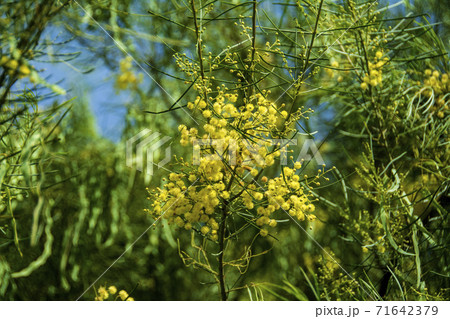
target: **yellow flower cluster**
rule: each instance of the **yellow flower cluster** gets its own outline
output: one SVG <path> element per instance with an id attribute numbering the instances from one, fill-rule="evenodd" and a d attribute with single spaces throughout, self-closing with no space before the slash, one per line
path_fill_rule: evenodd
<path id="1" fill-rule="evenodd" d="M 141 73 L 137 76 L 133 73 L 132 68 L 132 58 L 130 57 L 126 57 L 120 61 L 120 73 L 121 73 L 117 78 L 116 83 L 116 87 L 121 90 L 125 90 L 129 88 L 134 88 L 141 82 L 143 77 Z"/>
<path id="2" fill-rule="evenodd" d="M 2 56 L 0 60 L 0 65 L 8 70 L 8 74 L 11 75 L 15 74 L 17 71 L 17 74 L 19 78 L 23 78 L 29 76 L 31 72 L 30 68 L 25 64 L 24 63 L 20 64 L 18 60 L 13 59 L 6 56 Z"/>
<path id="3" fill-rule="evenodd" d="M 374 58 L 374 63 L 373 63 L 369 61 L 368 63 L 369 73 L 366 73 L 361 84 L 361 88 L 364 90 L 368 88 L 369 85 L 373 87 L 375 87 L 382 84 L 382 69 L 384 65 L 386 65 L 389 60 L 389 58 L 387 57 L 383 58 L 383 54 L 381 51 L 377 51 Z"/>
<path id="4" fill-rule="evenodd" d="M 342 269 L 338 266 L 341 262 L 339 258 L 331 251 L 329 247 L 325 247 L 326 254 L 323 255 L 322 260 L 318 259 L 319 263 L 317 274 L 318 285 L 322 287 L 330 287 L 326 290 L 320 293 L 320 297 L 325 300 L 331 296 L 333 299 L 338 301 L 343 300 L 354 300 L 356 293 L 360 287 L 357 281 L 353 279 L 356 274 L 345 274 L 340 271 Z"/>
<path id="5" fill-rule="evenodd" d="M 438 70 L 427 69 L 419 75 L 423 75 L 424 79 L 423 82 L 419 81 L 418 80 L 415 84 L 419 87 L 419 91 L 416 93 L 416 97 L 424 96 L 427 98 L 431 98 L 427 101 L 432 105 L 429 109 L 432 113 L 436 114 L 436 116 L 440 118 L 444 118 L 446 113 L 448 113 L 449 109 L 449 99 L 450 85 L 449 76 L 450 74 L 446 73 L 441 74 Z"/>
<path id="6" fill-rule="evenodd" d="M 274 227 L 277 223 L 272 214 L 283 209 L 300 220 L 305 220 L 305 215 L 314 211 L 314 206 L 309 199 L 300 183 L 300 177 L 294 173 L 301 168 L 301 163 L 295 163 L 293 170 L 285 166 L 282 176 L 270 180 L 266 177 L 258 178 L 263 169 L 272 166 L 280 155 L 280 145 L 273 145 L 267 138 L 279 135 L 279 128 L 288 117 L 287 111 L 283 110 L 284 106 L 278 107 L 262 94 L 254 95 L 240 107 L 236 106 L 238 95 L 219 92 L 218 97 L 208 99 L 208 103 L 199 96 L 193 103 L 188 103 L 188 108 L 200 113 L 206 121 L 202 128 L 204 132 L 200 133 L 196 128 L 188 128 L 184 125 L 179 126 L 181 145 L 193 145 L 195 151 L 202 154 L 201 158 L 194 158 L 198 165 L 185 162 L 181 159 L 181 164 L 188 169 L 180 173 L 171 173 L 163 187 L 149 192 L 152 203 L 152 209 L 148 210 L 154 218 L 162 217 L 170 223 L 187 230 L 192 229 L 214 241 L 218 239 L 219 222 L 223 213 L 230 214 L 237 210 L 246 210 L 253 214 L 253 222 L 260 228 L 266 225 Z M 298 111 L 291 115 L 290 120 L 284 128 L 284 132 L 291 132 L 289 126 L 305 114 Z M 265 228 L 259 232 L 265 237 L 268 233 Z M 197 143 L 199 140 L 206 141 L 206 145 Z"/>
<path id="7" fill-rule="evenodd" d="M 331 64 L 331 68 L 326 68 L 325 71 L 330 78 L 334 78 L 336 75 L 337 74 L 336 69 L 339 68 L 339 62 L 335 60 Z M 343 77 L 342 75 L 338 75 L 337 77 L 337 81 L 340 82 L 342 82 L 344 78 Z"/>
<path id="8" fill-rule="evenodd" d="M 29 81 L 34 84 L 39 84 L 44 86 L 50 89 L 54 92 L 58 94 L 65 95 L 66 91 L 62 88 L 57 85 L 48 83 L 40 77 L 38 72 L 29 64 L 27 59 L 33 59 L 33 52 L 30 50 L 24 53 L 17 49 L 11 57 L 4 55 L 0 58 L 0 66 L 4 68 L 9 76 L 13 76 L 19 78 L 19 79 L 28 78 Z"/>
<path id="9" fill-rule="evenodd" d="M 95 301 L 103 301 L 107 300 L 110 296 L 111 295 L 116 295 L 114 300 L 118 300 L 119 298 L 123 301 L 134 301 L 134 298 L 130 297 L 128 293 L 124 290 L 119 291 L 118 295 L 117 292 L 117 288 L 114 286 L 110 286 L 107 288 L 103 286 L 99 286 L 101 287 L 97 290 L 97 294 L 95 298 Z"/>
<path id="10" fill-rule="evenodd" d="M 267 205 L 259 206 L 257 209 L 258 218 L 256 221 L 256 226 L 266 226 L 275 227 L 277 224 L 276 220 L 271 217 L 274 212 L 281 210 L 296 218 L 300 221 L 304 221 L 306 216 L 310 222 L 315 220 L 315 215 L 311 214 L 315 209 L 314 205 L 305 193 L 305 189 L 300 183 L 300 176 L 295 174 L 301 167 L 301 162 L 296 162 L 293 169 L 286 167 L 283 168 L 283 176 L 268 180 L 264 196 L 267 200 Z M 268 233 L 267 229 L 263 228 L 260 232 L 261 236 L 266 236 Z"/>
<path id="11" fill-rule="evenodd" d="M 424 80 L 424 84 L 428 86 L 431 86 L 437 94 L 442 94 L 442 93 L 450 91 L 450 89 L 449 74 L 446 73 L 442 74 L 437 70 L 432 71 L 431 69 L 427 69 L 423 72 L 427 79 Z"/>

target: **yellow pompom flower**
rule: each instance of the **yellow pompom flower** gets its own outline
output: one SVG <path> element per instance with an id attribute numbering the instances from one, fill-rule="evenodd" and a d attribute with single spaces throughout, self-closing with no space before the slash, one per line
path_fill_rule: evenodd
<path id="1" fill-rule="evenodd" d="M 109 294 L 105 287 L 104 286 L 100 286 L 100 288 L 98 290 L 98 297 L 102 300 L 108 299 L 109 295 Z"/>
<path id="2" fill-rule="evenodd" d="M 204 235 L 206 235 L 210 230 L 211 229 L 207 226 L 203 226 L 201 229 L 201 233 Z"/>
<path id="3" fill-rule="evenodd" d="M 124 90 L 130 87 L 135 87 L 138 83 L 142 81 L 142 74 L 139 74 L 138 78 L 133 72 L 132 69 L 132 59 L 131 57 L 127 57 L 123 59 L 122 59 L 119 64 L 120 65 L 119 69 L 121 74 L 117 77 L 116 82 L 116 87 L 121 90 Z"/>
<path id="4" fill-rule="evenodd" d="M 17 60 L 11 59 L 12 60 L 8 60 L 5 64 L 6 67 L 13 70 L 17 69 L 17 68 L 19 64 Z"/>
<path id="5" fill-rule="evenodd" d="M 200 100 L 199 104 L 198 104 L 200 108 L 200 109 L 204 109 L 207 105 L 207 104 L 204 100 Z"/>
<path id="6" fill-rule="evenodd" d="M 30 70 L 28 66 L 24 65 L 20 65 L 19 69 L 18 69 L 21 76 L 24 77 L 29 75 L 31 71 Z"/>
<path id="7" fill-rule="evenodd" d="M 203 116 L 206 118 L 210 118 L 212 114 L 213 113 L 209 110 L 205 110 L 204 112 L 203 110 Z"/>
<path id="8" fill-rule="evenodd" d="M 6 56 L 2 56 L 0 60 L 0 65 L 2 65 L 6 64 L 9 60 L 10 59 Z"/>
<path id="9" fill-rule="evenodd" d="M 124 290 L 121 290 L 119 293 L 119 297 L 123 300 L 125 300 L 129 297 L 128 293 Z"/>
<path id="10" fill-rule="evenodd" d="M 112 286 L 108 287 L 108 292 L 111 294 L 116 294 L 117 292 L 117 288 L 115 286 Z"/>

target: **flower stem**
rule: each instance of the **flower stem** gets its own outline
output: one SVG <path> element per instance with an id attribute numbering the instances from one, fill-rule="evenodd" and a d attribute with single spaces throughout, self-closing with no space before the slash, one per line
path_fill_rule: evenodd
<path id="1" fill-rule="evenodd" d="M 224 250 L 225 228 L 227 215 L 226 211 L 226 207 L 225 205 L 222 211 L 222 217 L 221 222 L 219 228 L 219 244 L 218 267 L 218 275 L 220 295 L 222 301 L 226 301 L 227 299 L 227 295 L 225 287 L 224 270 L 224 262 L 223 264 Z"/>

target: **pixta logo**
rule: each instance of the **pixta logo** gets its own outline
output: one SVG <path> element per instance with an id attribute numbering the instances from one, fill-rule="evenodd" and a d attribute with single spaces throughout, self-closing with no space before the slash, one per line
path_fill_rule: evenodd
<path id="1" fill-rule="evenodd" d="M 165 136 L 158 132 L 153 132 L 149 129 L 145 129 L 127 140 L 126 145 L 126 165 L 131 168 L 135 167 L 139 171 L 144 172 L 144 168 L 146 174 L 153 175 L 154 171 L 152 166 L 155 165 L 160 168 L 167 164 L 171 159 L 171 150 L 170 145 L 166 146 L 164 150 L 164 155 L 163 159 L 156 163 L 154 158 L 159 158 L 162 151 L 163 146 L 171 140 L 171 137 Z"/>
<path id="2" fill-rule="evenodd" d="M 280 165 L 287 165 L 288 151 L 289 146 L 294 146 L 297 150 L 301 147 L 295 161 L 302 162 L 315 160 L 317 164 L 321 166 L 325 163 L 314 140 L 312 139 L 306 139 L 299 146 L 296 139 L 267 139 L 255 145 L 254 141 L 243 139 L 241 145 L 241 149 L 245 148 L 248 155 L 242 160 L 246 163 L 252 163 L 260 166 L 264 164 L 264 158 L 258 153 L 258 147 L 261 147 L 265 145 L 278 146 L 280 149 Z M 201 159 L 214 160 L 220 161 L 227 160 L 229 165 L 236 165 L 236 152 L 238 141 L 233 139 L 195 139 L 193 142 L 193 165 L 200 165 Z M 206 149 L 210 152 L 212 148 L 214 150 L 214 154 L 202 153 L 202 149 Z"/>

